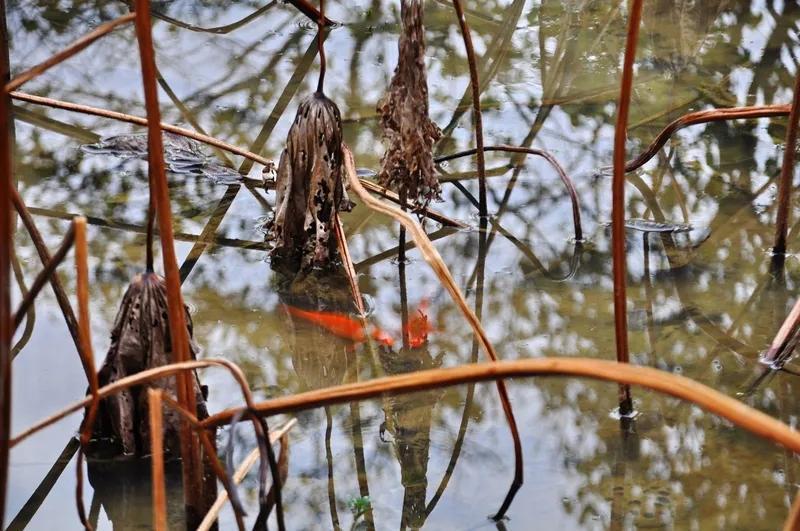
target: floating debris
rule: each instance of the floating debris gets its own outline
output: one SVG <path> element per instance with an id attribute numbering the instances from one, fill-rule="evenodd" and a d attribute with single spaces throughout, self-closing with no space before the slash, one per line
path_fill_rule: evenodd
<path id="1" fill-rule="evenodd" d="M 168 171 L 175 174 L 196 176 L 205 178 L 216 184 L 234 184 L 242 181 L 242 177 L 236 170 L 225 165 L 215 158 L 204 153 L 201 144 L 191 139 L 164 131 L 163 138 L 165 160 Z M 80 149 L 86 153 L 96 155 L 109 155 L 127 159 L 147 159 L 148 141 L 146 133 L 119 135 L 104 138 L 94 144 L 82 145 Z"/>
<path id="2" fill-rule="evenodd" d="M 625 221 L 625 228 L 642 232 L 663 233 L 676 233 L 689 232 L 693 230 L 693 225 L 681 223 L 659 222 L 651 220 L 647 220 L 638 218 L 633 218 Z"/>

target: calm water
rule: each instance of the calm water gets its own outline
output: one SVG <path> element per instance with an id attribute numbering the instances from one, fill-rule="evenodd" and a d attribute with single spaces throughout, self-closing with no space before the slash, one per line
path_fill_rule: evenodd
<path id="1" fill-rule="evenodd" d="M 524 144 L 551 150 L 576 182 L 588 241 L 580 250 L 574 245 L 569 200 L 556 174 L 543 161 L 490 154 L 490 241 L 485 261 L 478 256 L 479 228 L 474 208 L 462 192 L 447 184 L 438 209 L 472 228 L 444 234 L 429 222 L 437 247 L 472 304 L 481 287 L 483 322 L 502 359 L 564 355 L 614 359 L 611 263 L 609 251 L 610 178 L 597 171 L 611 162 L 614 115 L 625 29 L 625 1 L 467 1 L 480 63 L 486 144 Z M 757 359 L 793 303 L 800 263 L 790 255 L 783 284 L 769 274 L 776 186 L 786 119 L 695 126 L 680 132 L 649 165 L 629 176 L 627 217 L 692 224 L 691 233 L 628 235 L 630 345 L 633 363 L 682 374 L 737 397 L 761 371 Z M 636 389 L 637 435 L 623 444 L 614 412 L 617 386 L 577 379 L 525 379 L 509 383 L 525 454 L 525 483 L 500 529 L 775 529 L 783 523 L 800 474 L 796 457 L 684 402 Z M 350 501 L 369 494 L 374 528 L 487 529 L 512 477 L 512 443 L 493 384 L 486 384 L 305 412 L 291 435 L 290 469 L 283 499 L 290 529 L 351 527 Z M 186 260 L 184 292 L 204 356 L 226 357 L 243 367 L 259 399 L 377 376 L 371 352 L 289 319 L 276 292 L 256 221 L 269 213 L 275 195 L 256 188 L 216 185 L 198 176 L 172 175 L 171 187 L 180 261 Z M 316 85 L 315 27 L 281 2 L 240 23 L 264 3 L 178 1 L 153 5 L 162 16 L 154 24 L 164 120 L 196 129 L 277 159 L 300 99 Z M 638 50 L 628 155 L 639 153 L 666 123 L 684 113 L 713 106 L 788 103 L 797 58 L 799 2 L 648 0 Z M 144 265 L 142 226 L 148 191 L 142 162 L 84 153 L 78 147 L 106 136 L 140 131 L 124 124 L 20 103 L 16 121 L 18 184 L 50 246 L 57 245 L 72 213 L 90 216 L 93 339 L 98 364 L 106 353 L 115 312 L 129 281 Z M 345 137 L 361 167 L 377 169 L 383 148 L 375 108 L 395 66 L 399 15 L 396 1 L 330 0 L 329 16 L 344 23 L 329 35 L 327 93 L 343 111 Z M 14 432 L 83 395 L 86 383 L 74 348 L 50 290 L 39 298 L 29 341 L 14 363 Z M 24 87 L 27 92 L 144 116 L 134 30 L 128 26 Z M 466 61 L 451 3 L 431 0 L 426 7 L 431 114 L 446 133 L 436 149 L 441 155 L 473 146 Z M 474 349 L 467 324 L 416 250 L 411 250 L 404 273 L 410 310 L 428 300 L 428 316 L 435 329 L 424 348 L 386 353 L 378 359 L 379 372 L 390 374 L 485 359 Z M 370 298 L 371 322 L 399 337 L 401 304 L 397 224 L 360 206 L 343 218 L 361 289 Z M 8 10 L 13 72 L 31 66 L 83 33 L 127 10 L 123 2 L 53 2 L 11 1 Z M 77 414 L 13 449 L 7 521 L 17 515 L 78 427 Z M 79 529 L 73 498 L 75 474 L 72 460 L 30 522 L 28 529 Z M 742 400 L 794 426 L 799 411 L 796 376 L 780 372 Z M 87 488 L 85 504 L 94 502 L 100 529 L 149 528 L 149 500 L 132 496 L 126 508 Z M 223 371 L 203 372 L 212 411 L 241 403 L 236 388 Z M 14 240 L 22 275 L 29 286 L 41 265 L 23 229 Z M 464 158 L 442 168 L 477 194 L 473 160 Z M 213 246 L 194 245 L 210 218 L 223 216 Z M 257 482 L 253 476 L 241 490 L 252 519 L 256 513 Z M 236 462 L 255 446 L 244 426 L 236 433 Z M 221 161 L 259 178 L 261 167 L 220 155 Z M 60 271 L 69 293 L 75 288 L 71 266 Z M 790 233 L 790 250 L 800 249 L 797 226 Z M 222 527 L 233 527 L 232 512 L 225 510 Z"/>

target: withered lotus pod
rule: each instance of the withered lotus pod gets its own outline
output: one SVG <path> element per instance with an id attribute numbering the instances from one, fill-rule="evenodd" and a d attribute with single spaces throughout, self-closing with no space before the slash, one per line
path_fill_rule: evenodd
<path id="1" fill-rule="evenodd" d="M 419 206 L 425 206 L 440 195 L 440 184 L 435 174 L 432 147 L 441 135 L 440 128 L 428 118 L 429 108 L 427 78 L 424 59 L 425 49 L 422 0 L 403 0 L 401 4 L 402 32 L 399 39 L 399 58 L 388 92 L 379 103 L 378 110 L 388 148 L 382 160 L 382 167 L 378 177 L 379 183 L 398 192 L 400 196 Z"/>
<path id="2" fill-rule="evenodd" d="M 347 198 L 342 177 L 342 132 L 340 112 L 336 105 L 319 90 L 301 102 L 287 138 L 286 146 L 280 158 L 276 182 L 276 207 L 274 216 L 268 225 L 268 239 L 274 242 L 275 246 L 272 252 L 273 266 L 295 272 L 300 271 L 306 272 L 315 268 L 325 269 L 335 262 L 338 254 L 334 231 L 335 215 L 339 210 L 348 210 L 351 204 Z"/>
<path id="3" fill-rule="evenodd" d="M 111 333 L 111 345 L 99 373 L 99 384 L 103 386 L 130 375 L 173 362 L 172 345 L 167 314 L 167 299 L 164 279 L 153 272 L 136 275 L 125 293 Z M 105 456 L 141 456 L 149 454 L 149 423 L 146 387 L 163 388 L 173 399 L 177 399 L 175 376 L 152 381 L 146 386 L 133 387 L 102 400 L 93 432 L 94 445 Z M 176 456 L 180 453 L 179 436 L 180 416 L 170 408 L 164 408 L 164 448 L 167 455 Z M 202 419 L 208 416 L 204 398 L 199 381 L 195 373 L 193 380 L 197 404 L 197 416 Z M 190 339 L 193 333 L 191 318 L 186 310 L 187 323 Z M 198 350 L 194 342 L 190 341 L 191 357 L 195 358 Z"/>

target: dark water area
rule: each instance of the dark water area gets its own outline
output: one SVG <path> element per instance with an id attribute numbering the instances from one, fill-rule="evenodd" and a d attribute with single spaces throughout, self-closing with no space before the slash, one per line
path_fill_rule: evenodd
<path id="1" fill-rule="evenodd" d="M 527 378 L 508 381 L 525 456 L 525 482 L 503 523 L 487 519 L 499 507 L 513 475 L 513 446 L 494 384 L 477 384 L 303 412 L 290 435 L 289 475 L 283 495 L 289 529 L 351 529 L 354 503 L 369 495 L 367 519 L 377 529 L 776 529 L 782 525 L 797 490 L 800 467 L 794 454 L 680 400 L 635 388 L 636 434 L 620 436 L 616 385 L 572 378 Z M 478 255 L 481 227 L 472 202 L 451 180 L 478 196 L 474 158 L 442 163 L 443 199 L 431 207 L 467 226 L 454 231 L 428 219 L 426 229 L 471 305 L 482 292 L 482 321 L 502 360 L 559 356 L 615 360 L 610 232 L 611 180 L 602 169 L 610 165 L 627 15 L 624 1 L 489 0 L 465 2 L 479 62 L 486 143 L 530 146 L 550 150 L 573 179 L 580 199 L 586 242 L 575 244 L 569 196 L 555 171 L 541 158 L 487 152 L 489 212 L 486 256 Z M 628 175 L 626 194 L 629 336 L 632 363 L 685 375 L 795 426 L 800 412 L 798 375 L 781 371 L 750 389 L 764 367 L 758 360 L 793 305 L 800 277 L 798 211 L 791 211 L 785 275 L 770 272 L 777 190 L 787 119 L 779 118 L 712 123 L 683 129 L 644 167 Z M 258 400 L 387 375 L 486 360 L 461 313 L 415 247 L 398 264 L 399 225 L 361 204 L 342 218 L 372 327 L 394 337 L 393 347 L 372 347 L 335 336 L 288 313 L 269 264 L 259 220 L 271 214 L 275 193 L 263 190 L 261 166 L 208 146 L 172 145 L 169 180 L 179 262 L 201 357 L 224 357 L 242 366 Z M 299 102 L 317 87 L 316 26 L 283 2 L 179 1 L 153 3 L 162 121 L 197 130 L 277 161 Z M 685 113 L 709 108 L 790 102 L 800 51 L 800 1 L 647 0 L 639 39 L 627 143 L 630 161 L 670 122 Z M 135 146 L 81 147 L 143 130 L 132 125 L 16 101 L 15 111 L 17 185 L 51 248 L 56 247 L 74 214 L 88 216 L 93 340 L 98 366 L 108 350 L 114 316 L 130 279 L 144 267 L 144 227 L 148 196 L 146 166 Z M 340 24 L 327 36 L 327 94 L 341 109 L 345 139 L 365 177 L 379 168 L 384 148 L 376 108 L 396 64 L 400 3 L 383 0 L 329 0 L 326 13 Z M 37 299 L 34 323 L 14 364 L 13 433 L 85 395 L 86 384 L 79 360 L 51 290 Z M 28 93 L 145 116 L 134 27 L 127 25 L 22 88 Z M 439 156 L 474 147 L 467 60 L 451 2 L 428 0 L 425 9 L 431 116 L 445 133 L 434 149 Z M 23 0 L 7 3 L 12 73 L 22 72 L 98 25 L 126 13 L 126 3 Z M 7 523 L 17 515 L 80 426 L 78 413 L 12 449 Z M 27 529 L 80 529 L 74 504 L 75 460 L 71 460 Z M 86 508 L 94 507 L 99 529 L 148 529 L 150 496 L 132 493 L 124 510 L 87 483 Z M 242 403 L 236 383 L 222 370 L 201 371 L 212 413 Z M 429 319 L 428 342 L 401 349 L 402 303 Z M 13 243 L 21 277 L 29 287 L 41 265 L 26 232 L 18 226 Z M 251 522 L 258 511 L 258 480 L 253 472 L 240 489 Z M 256 447 L 251 430 L 240 427 L 235 434 L 235 463 Z M 75 291 L 74 268 L 65 264 L 59 271 L 68 293 Z M 222 512 L 221 529 L 235 528 L 229 506 Z M 225 448 L 230 431 L 220 430 L 219 448 Z"/>

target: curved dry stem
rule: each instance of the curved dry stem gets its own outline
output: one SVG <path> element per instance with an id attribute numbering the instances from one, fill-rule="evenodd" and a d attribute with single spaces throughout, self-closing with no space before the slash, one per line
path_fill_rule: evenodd
<path id="1" fill-rule="evenodd" d="M 228 370 L 240 385 L 245 380 L 240 368 L 228 360 L 217 358 L 211 358 L 202 360 L 197 360 L 172 364 L 154 368 L 123 378 L 97 390 L 100 399 L 113 395 L 125 389 L 179 373 L 210 367 L 222 367 Z M 78 411 L 88 406 L 92 400 L 92 396 L 88 396 L 83 399 L 74 403 L 47 417 L 21 432 L 10 440 L 10 447 L 12 448 L 27 438 L 43 429 L 52 425 L 69 415 Z M 243 392 L 247 401 L 252 401 L 252 396 L 247 387 L 247 393 Z"/>
<path id="2" fill-rule="evenodd" d="M 750 119 L 785 116 L 790 115 L 791 105 L 785 104 L 783 105 L 768 105 L 714 109 L 693 112 L 677 118 L 662 130 L 644 152 L 625 164 L 625 172 L 631 172 L 641 167 L 657 154 L 675 132 L 688 126 L 712 122 L 740 119 Z"/>
<path id="3" fill-rule="evenodd" d="M 142 126 L 147 126 L 147 119 L 114 111 L 33 95 L 21 92 L 16 91 L 9 93 L 13 99 L 64 110 L 106 118 Z M 159 122 L 160 128 L 165 131 L 182 136 L 216 147 L 266 166 L 273 165 L 272 161 L 261 156 L 218 139 L 170 124 Z"/>
<path id="4" fill-rule="evenodd" d="M 554 357 L 487 363 L 471 364 L 455 367 L 421 371 L 338 386 L 277 398 L 257 404 L 255 413 L 267 416 L 301 411 L 314 408 L 376 398 L 385 395 L 405 394 L 475 382 L 548 375 L 552 376 L 579 377 L 643 387 L 696 404 L 707 411 L 715 414 L 758 436 L 779 444 L 795 452 L 800 452 L 800 433 L 786 424 L 739 401 L 694 380 L 658 369 L 589 358 L 568 358 Z M 241 408 L 233 408 L 221 412 L 201 422 L 205 427 L 224 426 Z"/>
<path id="5" fill-rule="evenodd" d="M 498 356 L 478 318 L 469 306 L 440 255 L 418 223 L 407 213 L 393 206 L 384 203 L 372 197 L 361 185 L 356 175 L 353 156 L 348 146 L 343 145 L 343 168 L 351 187 L 369 208 L 390 216 L 401 223 L 413 238 L 423 257 L 443 284 L 469 323 L 476 336 L 492 362 L 497 362 Z M 507 504 L 522 482 L 522 453 L 519 433 L 505 384 L 502 380 L 498 380 L 497 387 L 503 409 L 514 441 L 515 459 L 515 477 L 503 507 L 507 509 Z M 502 517 L 502 510 L 497 516 Z"/>
<path id="6" fill-rule="evenodd" d="M 100 38 L 117 28 L 130 22 L 135 18 L 135 13 L 129 13 L 118 18 L 100 25 L 94 30 L 80 38 L 44 61 L 34 66 L 18 75 L 5 85 L 5 91 L 10 93 L 18 88 L 25 83 L 37 77 L 52 67 L 60 63 L 78 53 Z"/>
<path id="7" fill-rule="evenodd" d="M 493 151 L 517 153 L 521 153 L 543 157 L 556 171 L 571 197 L 573 222 L 576 241 L 582 241 L 583 239 L 579 197 L 572 181 L 558 161 L 552 154 L 545 150 L 521 146 L 501 145 L 495 146 L 484 146 L 483 151 Z M 473 148 L 448 155 L 437 157 L 434 159 L 437 164 L 458 158 L 477 154 L 478 150 Z"/>

